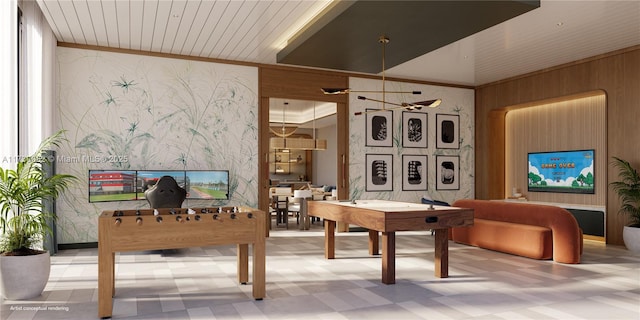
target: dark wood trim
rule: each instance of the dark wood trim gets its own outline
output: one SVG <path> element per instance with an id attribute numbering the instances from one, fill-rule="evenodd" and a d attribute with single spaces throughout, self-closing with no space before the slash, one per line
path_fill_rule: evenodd
<path id="1" fill-rule="evenodd" d="M 258 122 L 259 140 L 258 153 L 261 160 L 258 166 L 259 177 L 258 182 L 258 200 L 259 208 L 268 212 L 269 200 L 268 194 L 269 186 L 269 170 L 268 166 L 269 146 L 269 97 L 304 100 L 333 102 L 337 103 L 337 172 L 338 198 L 343 199 L 348 198 L 348 95 L 324 95 L 319 88 L 326 87 L 348 87 L 348 77 L 332 72 L 307 69 L 274 67 L 274 66 L 259 67 L 260 109 Z M 341 164 L 343 157 L 347 160 L 346 165 Z"/>
<path id="2" fill-rule="evenodd" d="M 201 57 L 168 53 L 156 52 L 140 50 L 116 48 L 110 47 L 77 44 L 64 42 L 58 42 L 56 46 L 62 47 L 80 49 L 92 50 L 118 53 L 140 55 L 176 59 L 197 61 L 218 63 L 248 66 L 259 67 L 261 64 L 248 62 L 211 58 Z"/>
<path id="3" fill-rule="evenodd" d="M 380 80 L 383 78 L 378 75 L 366 74 L 342 71 L 308 67 L 302 67 L 287 65 L 268 64 L 242 61 L 203 57 L 166 53 L 138 50 L 79 44 L 64 42 L 58 42 L 57 45 L 61 47 L 92 50 L 119 53 L 140 55 L 167 58 L 196 61 L 218 63 L 266 68 L 288 72 L 300 72 L 343 77 L 354 77 Z M 472 89 L 476 88 L 471 85 L 465 85 L 410 79 L 406 79 L 394 77 L 385 77 L 385 81 L 394 81 L 439 86 Z"/>

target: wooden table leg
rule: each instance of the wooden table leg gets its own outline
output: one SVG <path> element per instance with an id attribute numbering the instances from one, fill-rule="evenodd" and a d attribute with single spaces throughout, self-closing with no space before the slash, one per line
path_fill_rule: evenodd
<path id="1" fill-rule="evenodd" d="M 115 297 L 115 269 L 116 257 L 116 253 L 114 252 L 111 253 L 112 261 L 111 266 L 111 270 L 112 278 L 111 276 L 112 281 L 111 288 L 111 297 Z"/>
<path id="2" fill-rule="evenodd" d="M 382 232 L 382 283 L 387 284 L 395 284 L 395 232 Z"/>
<path id="3" fill-rule="evenodd" d="M 265 297 L 266 291 L 266 287 L 265 283 L 266 277 L 266 249 L 265 239 L 264 235 L 257 235 L 256 241 L 253 245 L 253 276 L 252 283 L 253 287 L 252 289 L 254 299 L 261 300 Z"/>
<path id="4" fill-rule="evenodd" d="M 249 278 L 248 265 L 248 244 L 237 244 L 237 270 L 238 282 L 242 284 L 246 284 Z"/>
<path id="5" fill-rule="evenodd" d="M 434 242 L 435 250 L 435 276 L 441 278 L 448 278 L 448 229 L 435 229 L 435 238 Z"/>
<path id="6" fill-rule="evenodd" d="M 337 232 L 349 232 L 349 224 L 347 223 L 341 222 L 337 222 Z"/>
<path id="7" fill-rule="evenodd" d="M 379 253 L 379 232 L 374 230 L 369 230 L 369 254 L 372 255 L 378 255 Z"/>
<path id="8" fill-rule="evenodd" d="M 115 253 L 109 251 L 103 246 L 99 247 L 99 251 L 98 262 L 99 266 L 98 275 L 98 316 L 101 318 L 107 318 L 111 317 L 112 313 L 114 289 L 115 259 L 114 261 Z"/>
<path id="9" fill-rule="evenodd" d="M 336 222 L 329 220 L 325 220 L 325 259 L 335 259 L 335 230 Z"/>

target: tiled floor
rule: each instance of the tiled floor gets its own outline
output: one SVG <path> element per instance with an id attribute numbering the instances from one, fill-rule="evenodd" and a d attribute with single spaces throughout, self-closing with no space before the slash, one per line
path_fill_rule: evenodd
<path id="1" fill-rule="evenodd" d="M 450 278 L 440 279 L 433 276 L 433 237 L 427 232 L 397 233 L 396 285 L 381 284 L 381 259 L 367 255 L 367 234 L 363 232 L 339 233 L 337 239 L 336 260 L 325 260 L 323 256 L 323 232 L 320 226 L 314 226 L 310 231 L 275 229 L 267 241 L 266 299 L 259 301 L 252 299 L 251 285 L 237 285 L 235 246 L 205 247 L 166 252 L 143 252 L 119 254 L 116 272 L 116 294 L 113 311 L 113 319 L 640 319 L 640 255 L 631 253 L 623 248 L 585 241 L 582 264 L 570 265 L 529 259 L 450 243 Z M 97 249 L 63 250 L 52 258 L 51 278 L 42 296 L 32 301 L 2 301 L 1 319 L 97 319 Z"/>

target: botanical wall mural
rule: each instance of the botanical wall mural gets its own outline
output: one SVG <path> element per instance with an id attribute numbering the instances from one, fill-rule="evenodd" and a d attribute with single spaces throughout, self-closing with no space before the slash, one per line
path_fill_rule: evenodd
<path id="1" fill-rule="evenodd" d="M 357 99 L 357 94 L 350 95 L 349 152 L 350 162 L 349 166 L 350 186 L 349 194 L 351 199 L 380 199 L 419 202 L 422 196 L 451 203 L 457 199 L 474 197 L 474 90 L 468 89 L 385 81 L 386 91 L 422 91 L 421 95 L 385 93 L 386 101 L 396 103 L 420 101 L 441 98 L 443 103 L 437 108 L 427 108 L 409 113 L 402 110 L 379 112 L 362 115 L 354 115 L 355 112 L 364 112 L 368 109 L 381 109 L 381 103 Z M 381 81 L 351 77 L 349 87 L 359 90 L 382 90 Z M 449 167 L 437 166 L 437 156 L 459 157 L 459 167 L 453 173 Z M 383 118 L 385 137 L 369 136 L 375 131 L 367 126 L 380 127 L 372 119 L 379 119 Z M 451 140 L 450 130 L 442 130 L 442 123 L 437 125 L 436 118 L 446 119 L 445 127 L 455 126 L 455 145 Z M 367 98 L 382 100 L 382 93 L 368 94 Z M 366 191 L 387 188 L 385 183 L 392 183 L 392 191 Z M 453 147 L 437 148 L 437 140 Z M 381 159 L 377 162 L 367 163 L 367 156 Z M 421 170 L 426 161 L 427 170 Z M 376 181 L 382 181 L 379 186 L 374 185 Z M 385 108 L 396 107 L 387 104 Z M 435 181 L 439 176 L 443 181 Z M 455 123 L 448 119 L 456 119 Z M 383 161 L 390 158 L 389 163 Z M 453 177 L 457 177 L 458 181 L 454 181 Z M 390 138 L 390 143 L 385 143 Z"/>
<path id="2" fill-rule="evenodd" d="M 184 207 L 232 205 L 244 205 L 257 207 L 257 154 L 258 68 L 252 67 L 59 47 L 57 51 L 57 129 L 65 129 L 68 142 L 58 150 L 56 161 L 57 171 L 78 176 L 81 182 L 57 201 L 59 243 L 97 242 L 97 217 L 102 210 L 148 208 L 148 204 L 142 200 L 99 203 L 88 203 L 88 170 L 229 170 L 230 182 L 230 201 L 189 200 Z"/>

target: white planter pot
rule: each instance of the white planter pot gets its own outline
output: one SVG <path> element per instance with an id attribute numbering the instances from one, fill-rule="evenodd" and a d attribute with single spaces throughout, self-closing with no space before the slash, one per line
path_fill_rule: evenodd
<path id="1" fill-rule="evenodd" d="M 2 295 L 5 299 L 12 300 L 17 300 L 30 299 L 41 295 L 48 281 L 50 273 L 50 256 L 49 251 L 41 254 L 26 256 L 0 256 L 0 287 L 2 290 Z"/>
<path id="2" fill-rule="evenodd" d="M 636 227 L 624 226 L 623 233 L 623 237 L 624 243 L 628 250 L 635 252 L 640 252 L 640 227 Z"/>

